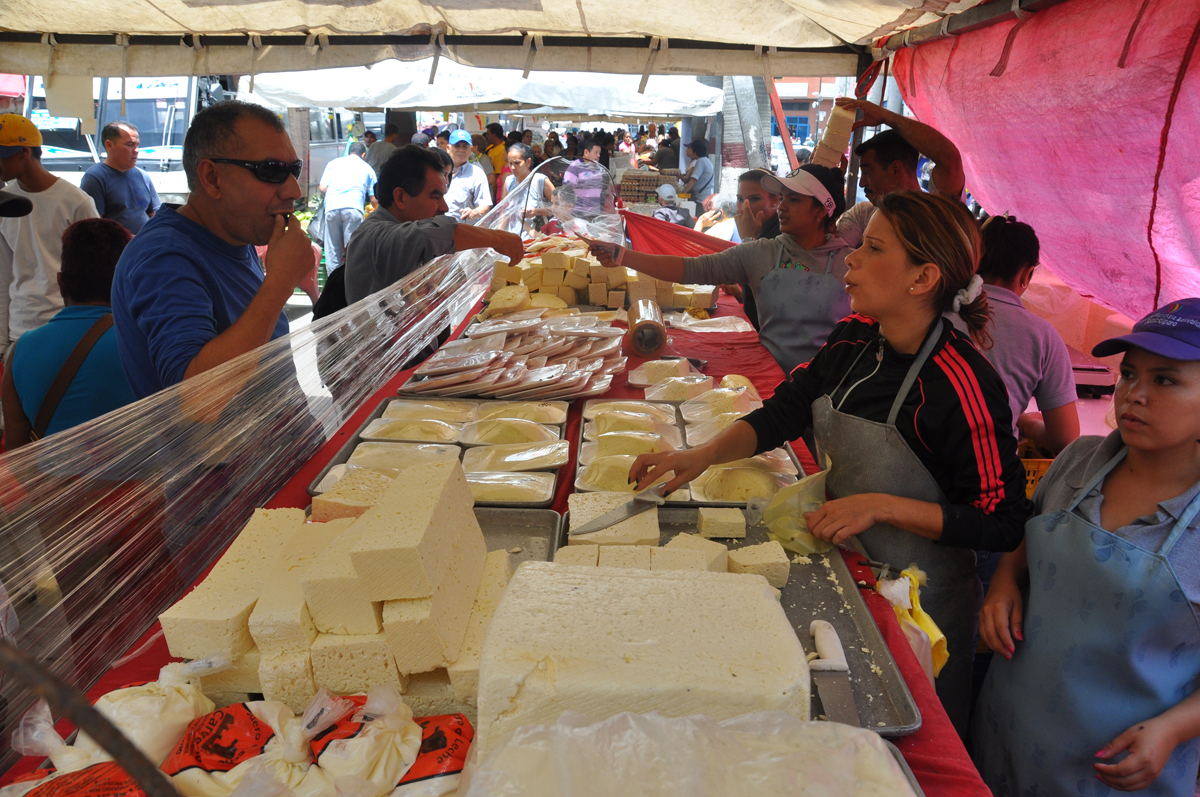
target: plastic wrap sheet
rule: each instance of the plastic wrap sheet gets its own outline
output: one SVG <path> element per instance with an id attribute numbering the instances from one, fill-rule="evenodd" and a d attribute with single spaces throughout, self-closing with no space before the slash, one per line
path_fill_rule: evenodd
<path id="1" fill-rule="evenodd" d="M 1151 3 L 1142 15 L 1143 3 L 1124 0 L 1059 3 L 1036 13 L 1014 37 L 1003 76 L 992 76 L 1015 22 L 1006 22 L 896 53 L 894 75 L 906 101 L 920 119 L 948 135 L 962 153 L 968 188 L 990 214 L 1009 212 L 1035 228 L 1041 241 L 1041 261 L 1080 294 L 1135 319 L 1168 302 L 1200 294 L 1200 147 L 1200 53 L 1193 53 L 1200 0 Z"/>
<path id="2" fill-rule="evenodd" d="M 614 208 L 616 192 L 611 173 L 597 164 L 595 169 L 580 174 L 580 167 L 572 167 L 579 162 L 557 157 L 542 162 L 530 177 L 514 188 L 484 217 L 488 225 L 512 231 L 520 230 L 523 237 L 529 239 L 540 235 L 581 235 L 598 240 L 621 244 L 625 242 L 624 224 Z M 540 187 L 542 183 L 537 175 L 544 175 L 553 186 L 555 198 L 549 201 L 532 190 L 535 183 Z M 579 194 L 582 190 L 599 192 L 599 200 L 569 202 L 566 198 L 572 193 Z M 564 185 L 572 190 L 565 192 L 561 191 Z"/>
<path id="3" fill-rule="evenodd" d="M 255 507 L 263 505 L 338 429 L 364 401 L 478 300 L 490 280 L 495 254 L 489 249 L 441 257 L 394 285 L 339 312 L 173 388 L 0 458 L 0 628 L 62 678 L 85 691 L 208 567 L 241 529 Z M 0 674 L 0 767 L 7 768 L 16 756 L 8 748 L 11 730 L 33 698 Z M 502 224 L 507 218 L 500 207 L 488 227 Z"/>

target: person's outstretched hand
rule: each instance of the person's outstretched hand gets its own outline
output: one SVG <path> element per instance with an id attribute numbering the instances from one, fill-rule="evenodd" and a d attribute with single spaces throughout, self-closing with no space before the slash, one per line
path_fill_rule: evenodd
<path id="1" fill-rule="evenodd" d="M 629 479 L 637 485 L 636 489 L 640 491 L 654 485 L 666 472 L 674 472 L 674 477 L 666 483 L 663 495 L 668 494 L 701 475 L 713 462 L 714 457 L 702 447 L 694 449 L 641 455 L 634 462 L 629 474 Z"/>

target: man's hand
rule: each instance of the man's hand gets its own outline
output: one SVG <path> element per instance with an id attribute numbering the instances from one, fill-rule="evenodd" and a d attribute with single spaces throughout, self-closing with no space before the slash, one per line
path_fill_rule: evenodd
<path id="1" fill-rule="evenodd" d="M 1171 723 L 1163 718 L 1157 717 L 1134 725 L 1106 745 L 1095 757 L 1107 760 L 1126 750 L 1128 755 L 1117 764 L 1094 763 L 1098 779 L 1109 787 L 1124 791 L 1137 791 L 1145 788 L 1158 778 L 1171 753 L 1180 742 Z"/>
<path id="2" fill-rule="evenodd" d="M 313 269 L 314 261 L 311 242 L 297 218 L 291 214 L 276 216 L 274 230 L 268 245 L 266 259 L 267 265 L 266 280 L 282 288 L 286 288 L 288 293 L 300 285 Z"/>
<path id="3" fill-rule="evenodd" d="M 511 264 L 518 264 L 524 256 L 524 243 L 519 235 L 504 231 L 481 228 L 465 224 L 458 224 L 455 229 L 454 235 L 455 251 L 462 251 L 470 249 L 490 247 L 496 250 L 500 254 L 509 258 Z"/>
<path id="4" fill-rule="evenodd" d="M 854 123 L 852 130 L 856 130 L 863 127 L 877 127 L 882 124 L 890 124 L 887 120 L 888 115 L 894 115 L 882 107 L 869 101 L 844 98 L 839 98 L 835 101 L 837 106 L 863 112 L 863 118 Z"/>

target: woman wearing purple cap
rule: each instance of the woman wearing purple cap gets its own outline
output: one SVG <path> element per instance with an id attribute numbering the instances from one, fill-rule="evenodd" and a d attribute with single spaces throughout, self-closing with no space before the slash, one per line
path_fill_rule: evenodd
<path id="1" fill-rule="evenodd" d="M 1200 670 L 1200 452 L 1200 298 L 1169 303 L 1137 323 L 1132 334 L 1104 341 L 1092 349 L 1095 357 L 1124 353 L 1113 401 L 1118 430 L 1105 437 L 1080 437 L 1059 455 L 1038 486 L 1033 499 L 1038 514 L 1027 523 L 1024 543 L 1000 561 L 981 615 L 981 636 L 1004 659 L 994 659 L 981 693 L 973 728 L 975 760 L 995 795 L 1100 795 L 1110 788 L 1173 797 L 1194 794 L 1200 751 L 1200 698 L 1195 691 Z"/>

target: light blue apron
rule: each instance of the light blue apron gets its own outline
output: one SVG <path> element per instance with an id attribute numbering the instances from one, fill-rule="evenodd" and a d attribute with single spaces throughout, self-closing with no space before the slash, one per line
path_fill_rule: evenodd
<path id="1" fill-rule="evenodd" d="M 760 325 L 760 340 L 787 375 L 799 365 L 809 362 L 825 343 L 835 324 L 850 314 L 850 302 L 842 281 L 834 275 L 832 265 L 840 249 L 829 251 L 823 272 L 785 261 L 786 248 L 782 248 L 777 266 L 762 277 L 755 289 Z"/>
<path id="2" fill-rule="evenodd" d="M 1145 550 L 1079 517 L 1073 510 L 1127 454 L 1124 448 L 1076 496 L 1068 508 L 1032 518 L 1025 526 L 1030 582 L 1023 626 L 1025 642 L 1018 642 L 1012 660 L 994 657 L 980 696 L 973 727 L 975 755 L 982 776 L 997 797 L 1036 795 L 1117 795 L 1095 777 L 1095 753 L 1134 724 L 1158 716 L 1194 692 L 1200 671 L 1200 624 L 1166 556 L 1200 510 L 1200 495 L 1193 499 L 1157 552 Z M 1195 792 L 1200 740 L 1194 739 L 1175 748 L 1157 781 L 1140 793 L 1172 797 L 1190 797 Z"/>

